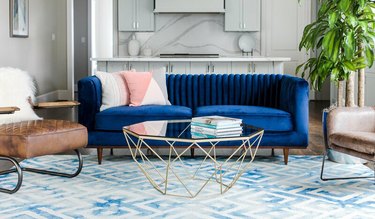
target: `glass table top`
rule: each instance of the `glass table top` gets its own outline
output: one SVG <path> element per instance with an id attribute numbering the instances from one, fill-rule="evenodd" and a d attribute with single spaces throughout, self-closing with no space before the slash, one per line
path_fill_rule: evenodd
<path id="1" fill-rule="evenodd" d="M 224 133 L 207 133 L 207 127 L 198 127 L 194 127 L 192 130 L 191 120 L 165 120 L 161 121 L 148 121 L 127 126 L 123 126 L 123 131 L 130 134 L 138 137 L 154 139 L 160 138 L 181 139 L 193 140 L 196 139 L 202 140 L 207 139 L 217 139 L 240 140 L 263 132 L 263 129 L 259 128 L 244 123 L 240 125 L 242 126 L 231 130 Z M 212 131 L 212 129 L 208 131 Z"/>

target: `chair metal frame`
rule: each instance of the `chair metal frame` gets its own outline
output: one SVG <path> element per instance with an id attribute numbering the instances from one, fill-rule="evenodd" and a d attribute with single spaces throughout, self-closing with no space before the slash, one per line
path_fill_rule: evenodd
<path id="1" fill-rule="evenodd" d="M 326 147 L 326 149 L 323 155 L 321 171 L 320 178 L 322 181 L 339 180 L 359 179 L 366 179 L 373 178 L 374 180 L 374 185 L 375 183 L 375 161 L 373 167 L 374 175 L 372 176 L 356 176 L 342 177 L 326 178 L 324 177 L 324 173 L 325 161 L 327 157 L 328 159 L 328 147 Z"/>

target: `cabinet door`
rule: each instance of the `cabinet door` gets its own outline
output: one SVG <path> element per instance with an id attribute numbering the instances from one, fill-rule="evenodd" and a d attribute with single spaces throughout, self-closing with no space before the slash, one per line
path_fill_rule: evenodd
<path id="1" fill-rule="evenodd" d="M 249 62 L 232 62 L 231 65 L 231 73 L 234 74 L 241 74 L 252 73 L 253 65 L 253 63 Z"/>
<path id="2" fill-rule="evenodd" d="M 149 70 L 148 66 L 148 62 L 129 62 L 129 70 L 133 70 L 133 69 L 139 72 L 144 72 Z"/>
<path id="3" fill-rule="evenodd" d="M 242 31 L 260 31 L 260 11 L 261 9 L 260 4 L 261 4 L 260 0 L 241 0 L 243 1 L 242 12 Z"/>
<path id="4" fill-rule="evenodd" d="M 149 71 L 152 71 L 157 70 L 161 68 L 164 68 L 166 73 L 170 73 L 169 62 L 150 62 L 149 61 L 148 66 Z"/>
<path id="5" fill-rule="evenodd" d="M 154 15 L 153 11 L 154 7 L 154 1 L 152 0 L 136 0 L 137 14 L 136 25 L 137 31 L 154 31 Z"/>
<path id="6" fill-rule="evenodd" d="M 190 62 L 170 62 L 169 67 L 170 65 L 170 73 L 175 74 L 184 74 L 188 73 L 189 63 Z"/>
<path id="7" fill-rule="evenodd" d="M 272 62 L 254 62 L 253 67 L 253 71 L 254 73 L 263 74 L 273 73 L 272 66 Z"/>
<path id="8" fill-rule="evenodd" d="M 211 67 L 210 72 L 214 74 L 226 74 L 231 73 L 231 66 L 230 62 L 211 62 Z"/>
<path id="9" fill-rule="evenodd" d="M 136 29 L 136 13 L 135 15 L 136 9 L 136 1 L 134 0 L 119 0 L 118 3 L 118 25 L 119 31 L 135 31 Z"/>
<path id="10" fill-rule="evenodd" d="M 188 72 L 191 74 L 209 74 L 210 72 L 210 62 L 190 62 L 190 68 Z"/>
<path id="11" fill-rule="evenodd" d="M 114 72 L 125 71 L 123 70 L 127 71 L 129 68 L 129 64 L 128 62 L 124 62 L 120 61 L 122 62 L 108 62 L 107 68 L 107 72 Z"/>
<path id="12" fill-rule="evenodd" d="M 242 12 L 242 4 L 243 4 L 242 0 L 226 0 L 225 3 L 226 7 L 225 18 L 225 31 L 242 31 L 242 21 L 243 17 Z"/>

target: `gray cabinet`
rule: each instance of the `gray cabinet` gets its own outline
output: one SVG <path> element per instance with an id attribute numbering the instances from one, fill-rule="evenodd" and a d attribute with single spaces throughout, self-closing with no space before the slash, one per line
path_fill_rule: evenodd
<path id="1" fill-rule="evenodd" d="M 260 18 L 261 12 L 260 8 L 261 4 L 260 0 L 226 0 L 225 26 L 225 31 L 260 31 Z"/>
<path id="2" fill-rule="evenodd" d="M 253 73 L 263 74 L 274 73 L 273 69 L 272 68 L 272 63 L 270 62 L 259 62 L 255 63 L 254 61 L 253 66 Z"/>
<path id="3" fill-rule="evenodd" d="M 234 74 L 241 74 L 252 73 L 252 67 L 253 63 L 251 62 L 232 62 L 231 65 L 231 73 Z"/>
<path id="4" fill-rule="evenodd" d="M 231 64 L 228 62 L 211 62 L 210 65 L 210 72 L 214 74 L 226 74 L 231 73 Z"/>
<path id="5" fill-rule="evenodd" d="M 154 31 L 154 15 L 153 11 L 154 5 L 154 0 L 118 0 L 118 25 L 119 31 Z"/>
<path id="6" fill-rule="evenodd" d="M 191 63 L 187 62 L 170 62 L 169 65 L 169 73 L 174 74 L 187 74 L 189 71 L 189 64 Z"/>
<path id="7" fill-rule="evenodd" d="M 141 72 L 145 72 L 149 70 L 148 65 L 148 63 L 146 62 L 137 62 L 131 61 L 128 66 L 129 66 L 128 70 L 135 70 Z"/>
<path id="8" fill-rule="evenodd" d="M 192 61 L 194 62 L 190 62 L 190 66 L 189 73 L 192 74 L 202 74 L 206 73 L 206 74 L 210 73 L 210 62 L 196 62 Z"/>

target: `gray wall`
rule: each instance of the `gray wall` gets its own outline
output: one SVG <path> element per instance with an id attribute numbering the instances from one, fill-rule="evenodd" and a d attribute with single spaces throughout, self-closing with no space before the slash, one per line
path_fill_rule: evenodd
<path id="1" fill-rule="evenodd" d="M 66 9 L 66 0 L 33 0 L 29 1 L 29 38 L 10 38 L 9 31 L 9 0 L 0 0 L 0 67 L 13 67 L 22 69 L 28 71 L 36 80 L 38 88 L 38 95 L 43 94 L 57 90 L 67 90 L 67 52 Z M 0 162 L 0 170 L 8 167 L 8 163 Z M 53 42 L 51 34 L 55 34 L 56 38 Z"/>
<path id="2" fill-rule="evenodd" d="M 88 59 L 89 61 L 88 52 L 88 0 L 74 0 L 74 40 L 75 40 L 74 44 L 75 48 L 74 57 L 74 69 L 75 75 L 74 79 L 75 83 L 82 78 L 89 74 L 88 65 Z"/>
<path id="3" fill-rule="evenodd" d="M 66 9 L 66 0 L 33 0 L 29 1 L 29 38 L 10 38 L 9 33 L 9 0 L 0 0 L 0 67 L 6 67 L 6 66 L 18 68 L 28 71 L 36 80 L 38 88 L 38 95 L 58 90 L 67 90 L 67 52 Z M 56 39 L 52 41 L 52 34 L 55 34 Z"/>

